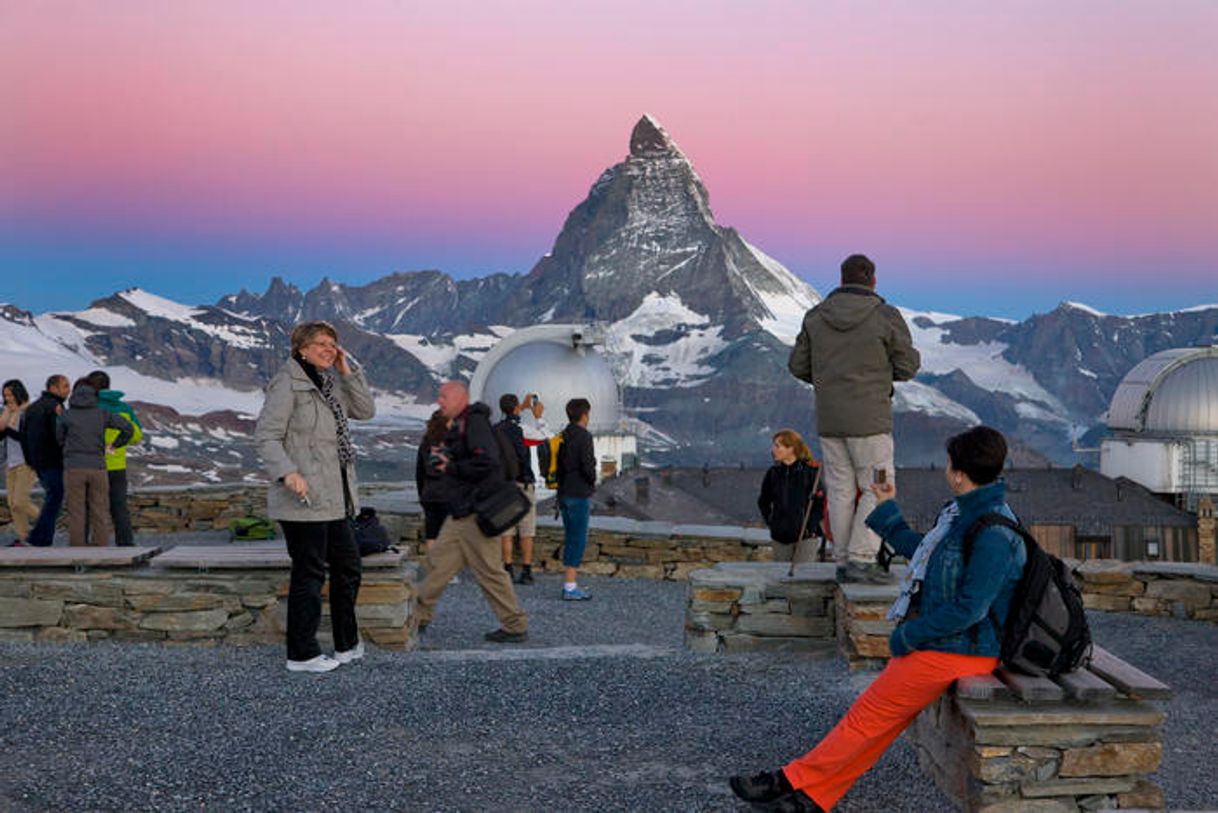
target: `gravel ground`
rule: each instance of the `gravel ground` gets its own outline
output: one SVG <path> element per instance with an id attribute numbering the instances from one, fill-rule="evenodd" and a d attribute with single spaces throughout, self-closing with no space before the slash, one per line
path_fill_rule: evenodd
<path id="1" fill-rule="evenodd" d="M 404 653 L 371 651 L 365 661 L 323 676 L 286 673 L 279 647 L 198 649 L 143 645 L 0 645 L 0 747 L 7 756 L 0 778 L 0 810 L 232 809 L 577 810 L 740 811 L 724 781 L 730 773 L 772 767 L 807 749 L 843 712 L 862 684 L 839 660 L 792 655 L 696 656 L 681 651 L 684 584 L 588 578 L 596 599 L 584 604 L 562 603 L 555 576 L 519 591 L 533 623 L 528 645 L 504 648 L 483 643 L 481 636 L 496 623 L 469 577 L 447 591 L 419 651 Z M 1183 690 L 1171 709 L 1164 783 L 1172 806 L 1201 808 L 1218 800 L 1211 741 L 1200 739 L 1218 716 L 1213 680 L 1214 628 L 1192 623 L 1105 616 L 1096 618 L 1096 630 L 1111 650 L 1134 660 Z M 843 811 L 931 811 L 951 808 L 919 770 L 910 748 L 900 741 L 836 808 Z"/>

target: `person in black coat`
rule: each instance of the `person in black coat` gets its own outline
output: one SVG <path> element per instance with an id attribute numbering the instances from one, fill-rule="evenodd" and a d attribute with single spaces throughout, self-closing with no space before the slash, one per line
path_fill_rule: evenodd
<path id="1" fill-rule="evenodd" d="M 46 495 L 39 515 L 25 542 L 32 546 L 50 546 L 53 541 L 56 523 L 64 501 L 64 473 L 63 452 L 56 437 L 56 421 L 64 410 L 64 402 L 72 390 L 67 376 L 55 374 L 49 377 L 42 395 L 28 407 L 22 424 L 23 446 L 27 462 L 33 467 Z"/>
<path id="2" fill-rule="evenodd" d="M 562 431 L 563 442 L 559 448 L 557 465 L 558 481 L 557 498 L 564 528 L 563 559 L 565 574 L 562 599 L 569 601 L 589 600 L 592 596 L 577 586 L 577 574 L 587 544 L 592 495 L 596 484 L 596 463 L 592 437 L 587 428 L 591 406 L 587 399 L 578 398 L 569 400 L 565 408 L 570 423 Z"/>
<path id="3" fill-rule="evenodd" d="M 758 499 L 758 507 L 774 541 L 774 561 L 806 561 L 813 558 L 797 547 L 808 544 L 803 540 L 819 538 L 822 534 L 821 527 L 824 511 L 824 492 L 820 483 L 819 468 L 810 450 L 798 432 L 790 429 L 783 429 L 773 435 L 771 452 L 775 463 L 765 474 Z"/>

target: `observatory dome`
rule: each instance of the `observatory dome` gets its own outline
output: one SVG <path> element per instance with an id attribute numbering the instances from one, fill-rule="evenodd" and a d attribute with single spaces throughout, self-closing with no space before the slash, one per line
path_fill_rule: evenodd
<path id="1" fill-rule="evenodd" d="M 512 393 L 522 398 L 528 393 L 536 393 L 545 406 L 547 423 L 554 432 L 566 424 L 565 405 L 568 400 L 579 397 L 587 398 L 592 406 L 588 428 L 593 434 L 618 432 L 621 416 L 619 389 L 608 363 L 596 347 L 585 341 L 589 334 L 578 326 L 546 325 L 522 329 L 505 338 L 481 359 L 471 383 L 471 396 L 489 405 L 498 419 L 498 402 L 501 394 Z"/>
<path id="2" fill-rule="evenodd" d="M 1108 423 L 1110 429 L 1119 432 L 1163 436 L 1218 434 L 1218 347 L 1196 347 L 1165 350 L 1146 358 L 1132 369 L 1118 385 L 1109 408 Z"/>

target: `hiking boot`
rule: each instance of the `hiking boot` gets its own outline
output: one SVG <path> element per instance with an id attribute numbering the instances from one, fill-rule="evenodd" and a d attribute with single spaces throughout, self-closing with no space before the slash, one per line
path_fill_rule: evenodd
<path id="1" fill-rule="evenodd" d="M 874 584 L 891 584 L 895 582 L 895 575 L 886 570 L 878 564 L 873 563 L 861 566 L 865 573 L 865 577 L 868 582 Z"/>
<path id="2" fill-rule="evenodd" d="M 839 582 L 844 583 L 870 583 L 870 574 L 865 565 L 850 560 L 846 565 L 837 567 L 837 577 Z"/>
<path id="3" fill-rule="evenodd" d="M 364 642 L 361 640 L 356 646 L 348 650 L 340 652 L 336 651 L 332 657 L 340 664 L 348 664 L 363 658 L 365 654 Z"/>
<path id="4" fill-rule="evenodd" d="M 524 643 L 527 639 L 527 632 L 513 633 L 500 628 L 485 634 L 485 640 L 495 643 Z"/>
<path id="5" fill-rule="evenodd" d="M 589 593 L 577 587 L 570 589 L 564 588 L 562 592 L 562 601 L 586 601 L 591 599 L 592 597 Z"/>
<path id="6" fill-rule="evenodd" d="M 739 775 L 729 778 L 729 785 L 736 796 L 744 801 L 752 803 L 765 803 L 774 801 L 780 797 L 793 792 L 793 788 L 781 770 L 770 772 L 764 771 L 752 776 Z"/>
<path id="7" fill-rule="evenodd" d="M 515 575 L 514 566 L 511 564 L 505 564 L 504 568 L 508 575 L 510 581 L 515 581 Z"/>
<path id="8" fill-rule="evenodd" d="M 310 659 L 301 661 L 297 660 L 287 660 L 286 667 L 288 671 L 297 672 L 313 672 L 318 673 L 331 671 L 339 666 L 340 662 L 325 654 L 321 654 Z"/>
<path id="9" fill-rule="evenodd" d="M 529 585 L 534 584 L 534 579 L 530 565 L 524 565 L 520 574 L 516 579 L 516 583 L 522 585 Z"/>
<path id="10" fill-rule="evenodd" d="M 794 790 L 767 804 L 759 805 L 762 809 L 776 813 L 824 813 L 823 809 L 803 791 Z"/>

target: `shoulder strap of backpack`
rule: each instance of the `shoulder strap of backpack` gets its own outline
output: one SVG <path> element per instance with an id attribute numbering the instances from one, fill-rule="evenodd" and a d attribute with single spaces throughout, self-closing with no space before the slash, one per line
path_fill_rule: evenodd
<path id="1" fill-rule="evenodd" d="M 1029 556 L 1033 548 L 1038 549 L 1039 545 L 1029 532 L 1017 521 L 996 512 L 992 512 L 979 517 L 966 531 L 963 542 L 963 557 L 965 565 L 967 566 L 977 537 L 987 528 L 997 526 L 1008 528 L 1020 536 L 1028 547 Z"/>

